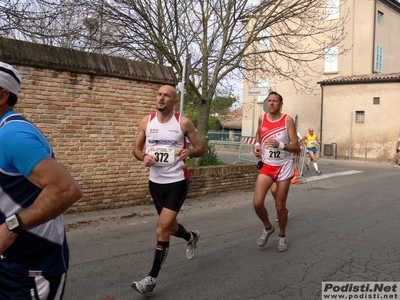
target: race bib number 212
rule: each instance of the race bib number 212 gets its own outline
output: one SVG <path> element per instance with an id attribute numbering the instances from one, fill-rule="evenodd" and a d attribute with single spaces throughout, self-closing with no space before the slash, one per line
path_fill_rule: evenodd
<path id="1" fill-rule="evenodd" d="M 283 159 L 285 156 L 285 151 L 283 151 L 277 148 L 269 148 L 267 154 L 268 152 L 268 158 L 271 159 Z"/>

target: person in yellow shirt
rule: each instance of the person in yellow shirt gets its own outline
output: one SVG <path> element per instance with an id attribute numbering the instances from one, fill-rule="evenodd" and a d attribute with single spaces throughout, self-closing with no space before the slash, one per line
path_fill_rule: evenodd
<path id="1" fill-rule="evenodd" d="M 304 136 L 302 140 L 305 144 L 307 149 L 307 153 L 309 154 L 309 159 L 306 165 L 307 170 L 309 170 L 309 165 L 311 161 L 312 161 L 314 169 L 315 169 L 318 175 L 320 175 L 321 171 L 319 170 L 315 154 L 317 150 L 317 145 L 321 143 L 320 139 L 318 137 L 314 132 L 314 129 L 310 127 L 308 130 L 308 135 Z"/>

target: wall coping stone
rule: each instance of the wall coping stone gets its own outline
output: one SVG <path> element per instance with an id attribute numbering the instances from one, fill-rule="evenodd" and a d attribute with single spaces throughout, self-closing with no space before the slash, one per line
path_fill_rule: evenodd
<path id="1" fill-rule="evenodd" d="M 176 85 L 178 80 L 172 68 L 165 66 L 142 61 L 137 61 L 96 53 L 92 53 L 70 49 L 28 42 L 0 37 L 0 59 L 10 64 L 30 66 L 61 71 L 66 71 L 96 75 L 101 75 L 158 83 Z"/>

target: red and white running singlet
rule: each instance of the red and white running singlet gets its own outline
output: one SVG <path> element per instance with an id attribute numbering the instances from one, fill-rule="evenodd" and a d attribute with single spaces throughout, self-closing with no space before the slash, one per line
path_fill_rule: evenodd
<path id="1" fill-rule="evenodd" d="M 186 140 L 181 128 L 180 123 L 181 115 L 176 112 L 167 123 L 160 123 L 157 118 L 157 112 L 150 114 L 146 130 L 146 152 L 147 154 L 156 156 L 156 163 L 150 170 L 149 180 L 156 183 L 163 184 L 176 182 L 187 179 L 190 177 L 184 161 L 174 154 L 176 149 L 187 148 Z"/>
<path id="2" fill-rule="evenodd" d="M 279 120 L 273 121 L 268 120 L 268 114 L 264 114 L 259 134 L 260 134 L 261 147 L 262 155 L 262 161 L 267 164 L 275 166 L 285 165 L 284 164 L 292 159 L 292 154 L 289 152 L 281 149 L 275 148 L 268 148 L 266 145 L 266 139 L 272 138 L 276 140 L 285 144 L 289 144 L 290 140 L 288 134 L 286 120 L 287 122 L 287 114 L 283 114 Z"/>

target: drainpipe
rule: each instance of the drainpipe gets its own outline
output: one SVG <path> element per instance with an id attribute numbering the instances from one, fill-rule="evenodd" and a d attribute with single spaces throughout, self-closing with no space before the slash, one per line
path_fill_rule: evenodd
<path id="1" fill-rule="evenodd" d="M 349 161 L 351 160 L 352 150 L 352 140 L 353 124 L 353 112 L 351 112 L 350 125 L 350 131 L 349 148 L 349 155 L 348 159 Z"/>
<path id="2" fill-rule="evenodd" d="M 255 137 L 255 117 L 256 103 L 256 99 L 257 101 L 256 97 L 254 97 L 253 102 L 253 110 L 252 114 L 253 112 L 252 121 L 252 135 L 250 136 Z M 258 125 L 258 122 L 257 123 Z"/>
<path id="3" fill-rule="evenodd" d="M 376 32 L 377 14 L 377 0 L 375 0 L 374 3 L 374 16 L 373 33 L 373 49 L 372 66 L 372 72 L 370 73 L 374 74 L 375 72 L 375 66 L 376 48 Z"/>
<path id="4" fill-rule="evenodd" d="M 322 84 L 321 86 L 321 104 L 320 121 L 320 132 L 319 134 L 321 142 L 320 145 L 319 158 L 323 157 L 322 156 L 322 149 L 323 143 L 322 145 L 323 138 L 322 140 L 323 126 L 323 108 L 324 92 L 324 88 Z"/>

